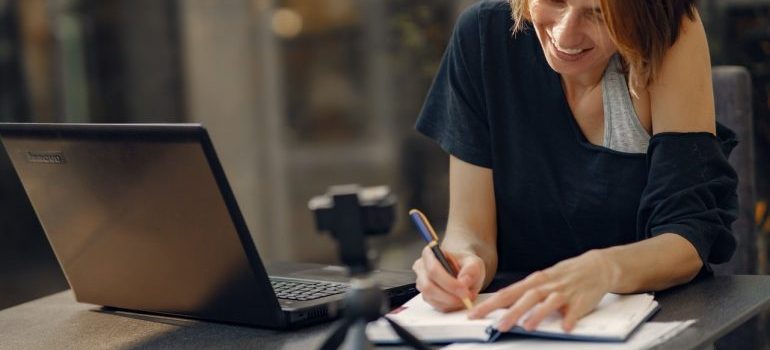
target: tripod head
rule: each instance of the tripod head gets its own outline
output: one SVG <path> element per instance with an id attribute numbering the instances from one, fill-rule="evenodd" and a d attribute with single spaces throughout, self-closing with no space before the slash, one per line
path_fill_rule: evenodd
<path id="1" fill-rule="evenodd" d="M 395 213 L 396 199 L 387 186 L 362 188 L 356 184 L 331 186 L 326 194 L 314 197 L 308 203 L 309 208 L 314 212 L 316 227 L 318 231 L 329 231 L 338 243 L 342 262 L 347 265 L 352 276 L 364 275 L 371 271 L 371 263 L 367 253 L 366 236 L 386 234 L 390 231 L 395 220 Z"/>

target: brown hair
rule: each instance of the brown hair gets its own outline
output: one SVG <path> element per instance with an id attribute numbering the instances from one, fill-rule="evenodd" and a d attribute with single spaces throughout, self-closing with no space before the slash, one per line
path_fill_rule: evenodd
<path id="1" fill-rule="evenodd" d="M 685 14 L 691 20 L 695 19 L 695 8 L 697 0 L 598 0 L 601 5 L 603 17 L 611 36 L 627 66 L 633 67 L 634 82 L 646 86 L 654 79 L 659 69 L 666 51 L 672 46 L 679 36 L 682 20 Z M 524 30 L 530 18 L 528 11 L 529 0 L 509 0 L 511 6 L 514 23 L 513 29 L 514 33 Z"/>

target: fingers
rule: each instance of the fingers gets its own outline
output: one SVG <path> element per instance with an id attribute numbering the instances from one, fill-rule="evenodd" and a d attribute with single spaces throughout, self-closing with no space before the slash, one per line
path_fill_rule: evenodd
<path id="1" fill-rule="evenodd" d="M 485 268 L 483 262 L 480 258 L 473 256 L 468 256 L 462 260 L 461 268 L 459 270 L 457 279 L 462 284 L 467 287 L 474 296 L 479 292 L 483 284 Z"/>
<path id="2" fill-rule="evenodd" d="M 572 307 L 569 307 L 565 312 L 564 318 L 562 324 L 562 328 L 567 332 L 571 332 L 575 327 L 580 318 L 581 318 L 590 312 L 593 308 L 593 306 L 589 306 L 582 304 L 576 304 Z"/>
<path id="3" fill-rule="evenodd" d="M 454 270 L 459 272 L 461 270 L 460 265 L 455 257 L 451 254 L 445 254 L 445 257 L 450 264 Z"/>
<path id="4" fill-rule="evenodd" d="M 533 273 L 523 280 L 502 289 L 486 300 L 477 304 L 468 314 L 469 318 L 475 319 L 483 317 L 497 309 L 504 309 L 496 327 L 502 331 L 507 331 L 515 325 L 519 325 L 528 330 L 533 330 L 553 312 L 558 311 L 564 316 L 561 322 L 564 330 L 570 333 L 576 326 L 579 319 L 589 313 L 609 290 L 608 284 L 603 282 L 605 276 L 596 273 L 597 267 L 602 261 L 595 259 L 589 253 L 563 261 L 545 270 Z M 464 278 L 460 278 L 461 282 L 465 282 Z"/>
<path id="5" fill-rule="evenodd" d="M 427 245 L 422 252 L 421 258 L 414 262 L 413 269 L 417 275 L 416 286 L 418 290 L 422 293 L 423 299 L 437 309 L 444 312 L 456 310 L 463 306 L 461 299 L 472 296 L 470 290 L 466 284 L 462 283 L 448 272 L 446 270 L 436 258 L 430 248 Z M 450 253 L 445 255 L 450 259 L 453 259 Z M 471 272 L 467 275 L 472 276 L 474 272 Z"/>
<path id="6" fill-rule="evenodd" d="M 468 316 L 471 319 L 478 319 L 483 317 L 490 313 L 491 311 L 509 306 L 511 303 L 519 298 L 519 288 L 516 288 L 516 285 L 512 285 L 501 290 L 482 302 L 477 304 L 469 311 Z"/>
<path id="7" fill-rule="evenodd" d="M 539 323 L 549 315 L 561 308 L 567 303 L 567 299 L 560 292 L 553 292 L 548 295 L 544 301 L 533 308 L 529 316 L 524 322 L 523 326 L 526 330 L 530 331 L 536 328 Z"/>
<path id="8" fill-rule="evenodd" d="M 460 298 L 468 297 L 470 293 L 468 287 L 459 281 L 446 270 L 436 258 L 430 248 L 426 246 L 423 250 L 421 259 L 426 273 L 428 274 L 430 280 L 451 294 L 453 294 Z M 451 254 L 444 254 L 447 256 L 451 256 Z"/>
<path id="9" fill-rule="evenodd" d="M 548 296 L 549 292 L 540 288 L 529 290 L 526 292 L 506 311 L 498 322 L 497 329 L 504 332 L 509 330 L 515 325 L 516 325 L 521 317 Z"/>
<path id="10" fill-rule="evenodd" d="M 509 307 L 516 302 L 528 291 L 548 282 L 548 276 L 541 272 L 535 272 L 523 280 L 500 290 L 491 297 L 483 302 L 476 305 L 468 314 L 469 318 L 473 319 L 482 318 L 492 311 L 497 309 Z"/>
<path id="11" fill-rule="evenodd" d="M 575 316 L 577 314 L 568 306 L 564 308 L 563 313 L 564 316 L 562 322 L 562 329 L 566 332 L 571 332 L 575 327 L 579 318 Z"/>
<path id="12" fill-rule="evenodd" d="M 432 281 L 422 266 L 422 259 L 416 261 L 413 267 L 414 270 L 422 269 L 422 273 L 417 273 L 416 286 L 421 293 L 423 299 L 439 311 L 446 312 L 457 310 L 463 306 L 461 300 L 456 296 L 448 292 Z"/>

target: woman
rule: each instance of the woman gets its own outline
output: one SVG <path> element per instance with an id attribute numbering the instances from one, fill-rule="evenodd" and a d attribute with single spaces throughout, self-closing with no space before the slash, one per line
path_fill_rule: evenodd
<path id="1" fill-rule="evenodd" d="M 465 11 L 459 19 L 437 75 L 417 123 L 417 130 L 434 139 L 450 154 L 450 191 L 449 218 L 442 248 L 460 267 L 457 279 L 449 275 L 426 248 L 413 266 L 423 299 L 442 311 L 461 309 L 464 296 L 473 299 L 498 271 L 529 272 L 526 278 L 503 289 L 471 310 L 470 318 L 482 317 L 495 308 L 508 308 L 497 327 L 506 331 L 530 311 L 522 326 L 531 330 L 548 314 L 557 311 L 564 315 L 563 328 L 569 332 L 580 317 L 591 311 L 606 292 L 625 293 L 660 290 L 692 280 L 699 272 L 710 273 L 709 263 L 727 262 L 736 247 L 729 228 L 737 213 L 736 175 L 725 159 L 735 142 L 733 133 L 715 123 L 709 54 L 704 29 L 692 0 L 515 0 L 482 2 Z"/>

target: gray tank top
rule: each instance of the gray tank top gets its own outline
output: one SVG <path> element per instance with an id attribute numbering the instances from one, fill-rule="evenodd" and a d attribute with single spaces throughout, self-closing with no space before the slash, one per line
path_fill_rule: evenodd
<path id="1" fill-rule="evenodd" d="M 604 129 L 603 146 L 613 150 L 629 153 L 646 153 L 649 142 L 650 136 L 641 124 L 635 111 L 624 75 L 621 71 L 619 57 L 617 54 L 611 58 L 603 76 L 602 85 L 604 116 Z"/>

